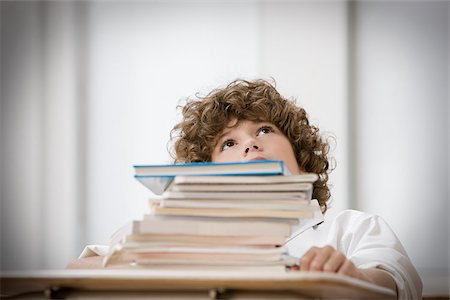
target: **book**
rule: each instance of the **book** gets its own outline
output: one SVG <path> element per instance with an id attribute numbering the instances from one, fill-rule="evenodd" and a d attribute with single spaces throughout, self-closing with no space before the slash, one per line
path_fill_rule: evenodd
<path id="1" fill-rule="evenodd" d="M 281 210 L 301 210 L 312 211 L 315 209 L 308 204 L 304 204 L 304 203 L 297 200 L 270 200 L 248 201 L 224 200 L 207 200 L 203 199 L 189 200 L 163 199 L 159 202 L 161 207 L 168 207 L 191 208 L 221 208 L 225 209 L 229 208 L 246 209 L 258 209 Z"/>
<path id="2" fill-rule="evenodd" d="M 193 245 L 202 247 L 206 245 L 213 246 L 256 246 L 281 245 L 285 243 L 286 239 L 283 235 L 270 235 L 238 236 L 226 235 L 228 236 L 204 235 L 156 234 L 131 234 L 120 235 L 117 240 L 116 245 L 119 241 L 124 248 L 143 248 L 151 246 L 195 246 Z"/>
<path id="3" fill-rule="evenodd" d="M 150 208 L 151 214 L 145 215 L 143 219 L 134 221 L 115 232 L 110 239 L 110 250 L 103 263 L 114 268 L 140 268 L 145 269 L 172 268 L 205 268 L 213 270 L 268 270 L 285 272 L 286 268 L 298 264 L 298 259 L 289 256 L 287 249 L 282 246 L 299 220 L 313 217 L 314 209 L 310 204 L 313 182 L 318 179 L 316 174 L 291 175 L 282 161 L 260 161 L 216 163 L 196 163 L 134 166 L 135 178 L 156 194 L 163 196 L 150 199 Z"/>
<path id="4" fill-rule="evenodd" d="M 182 263 L 180 262 L 174 262 L 163 260 L 157 261 L 151 260 L 139 259 L 132 261 L 122 261 L 119 259 L 113 258 L 112 262 L 104 265 L 108 267 L 109 271 L 120 269 L 124 269 L 134 271 L 157 272 L 155 273 L 172 271 L 176 273 L 183 272 L 191 273 L 196 272 L 212 272 L 224 275 L 228 274 L 232 275 L 239 274 L 243 272 L 252 273 L 281 274 L 286 274 L 286 265 L 283 261 L 275 262 L 269 262 L 254 264 L 256 263 L 238 264 L 221 263 L 215 264 L 196 262 L 191 263 L 187 262 Z M 173 298 L 176 299 L 183 299 L 187 296 L 185 294 L 180 298 Z M 159 296 L 154 299 L 161 299 Z"/>
<path id="5" fill-rule="evenodd" d="M 174 218 L 163 218 L 147 215 L 144 220 L 131 222 L 118 229 L 110 238 L 110 250 L 103 262 L 104 266 L 111 265 L 124 265 L 124 263 L 131 263 L 148 266 L 162 264 L 174 265 L 178 264 L 203 265 L 225 265 L 227 261 L 229 265 L 247 264 L 250 260 L 256 265 L 263 262 L 281 260 L 286 254 L 287 250 L 281 246 L 291 229 L 289 223 L 271 222 L 229 222 L 206 221 L 206 225 L 209 235 L 202 235 L 203 232 L 198 230 L 199 222 L 194 219 L 188 220 L 178 220 Z M 239 225 L 251 229 L 247 234 L 255 233 L 254 225 L 261 230 L 258 235 L 242 235 Z M 180 234 L 180 223 L 172 221 L 185 221 L 182 228 L 185 232 L 189 224 L 194 234 L 186 235 Z M 146 230 L 140 225 L 145 224 L 150 231 L 156 231 L 159 233 L 140 233 Z M 165 232 L 168 227 L 175 230 L 170 233 Z M 270 233 L 265 232 L 261 229 L 270 229 Z M 239 233 L 240 235 L 233 235 L 233 227 L 235 234 Z M 227 234 L 221 236 L 221 232 Z M 281 224 L 285 227 L 276 226 Z"/>
<path id="6" fill-rule="evenodd" d="M 139 182 L 156 195 L 160 195 L 163 193 L 173 180 L 174 176 L 141 176 L 135 175 L 135 177 Z"/>
<path id="7" fill-rule="evenodd" d="M 298 200 L 298 204 L 308 204 L 311 198 L 313 187 L 313 182 L 318 179 L 317 174 L 311 173 L 306 173 L 300 175 L 278 176 L 176 176 L 162 195 L 164 199 L 200 200 L 200 199 L 211 200 L 233 200 L 237 203 L 242 201 L 251 200 L 271 200 L 276 201 L 288 199 L 293 200 Z"/>
<path id="8" fill-rule="evenodd" d="M 135 252 L 123 250 L 114 253 L 111 257 L 105 257 L 105 265 L 111 264 L 117 262 L 125 262 L 143 264 L 185 264 L 208 265 L 250 265 L 254 266 L 272 264 L 282 264 L 286 266 L 292 266 L 298 263 L 298 259 L 293 259 L 284 254 L 274 253 L 261 254 L 243 253 L 194 253 L 171 253 L 139 252 Z"/>
<path id="9" fill-rule="evenodd" d="M 276 175 L 274 174 L 285 175 L 290 174 L 283 161 L 277 160 L 253 160 L 255 161 L 237 162 L 199 162 L 185 163 L 165 164 L 143 165 L 135 165 L 134 167 L 136 175 L 147 176 L 164 176 L 187 175 L 241 175 L 245 174 L 248 175 Z"/>
<path id="10" fill-rule="evenodd" d="M 187 208 L 167 207 L 163 207 L 159 205 L 154 205 L 152 209 L 153 214 L 157 215 L 172 216 L 176 216 L 219 217 L 235 218 L 238 217 L 254 217 L 277 218 L 300 219 L 309 219 L 313 217 L 313 211 L 295 210 L 292 211 L 286 210 L 252 209 L 234 209 L 230 208 L 226 209 L 214 208 Z"/>
<path id="11" fill-rule="evenodd" d="M 135 174 L 135 178 L 154 193 L 157 195 L 161 195 L 171 182 L 175 176 L 183 175 L 194 176 L 203 176 L 212 175 L 216 176 L 231 175 L 262 175 L 266 176 L 273 175 L 289 175 L 290 173 L 283 161 L 275 160 L 255 160 L 257 161 L 237 162 L 222 162 L 224 163 L 208 162 L 180 163 L 172 164 L 138 165 L 134 165 Z"/>
<path id="12" fill-rule="evenodd" d="M 254 184 L 264 185 L 269 184 L 278 184 L 301 183 L 310 183 L 314 182 L 318 179 L 318 175 L 314 173 L 306 173 L 298 175 L 278 176 L 277 175 L 273 176 L 269 175 L 265 176 L 219 176 L 221 175 L 213 176 L 188 176 L 178 175 L 174 180 L 174 184 L 179 185 L 202 185 L 209 184 L 207 185 L 216 184 L 237 184 L 241 185 Z"/>
<path id="13" fill-rule="evenodd" d="M 248 257 L 250 258 L 235 257 L 234 260 L 255 260 L 259 255 L 267 258 L 272 257 L 278 257 L 288 251 L 285 247 L 265 246 L 218 246 L 214 247 L 204 246 L 162 246 L 142 248 L 130 247 L 125 247 L 121 244 L 116 247 L 116 250 L 122 251 L 126 251 L 129 253 L 133 253 L 142 257 L 169 257 L 173 255 L 175 257 L 180 257 L 192 255 L 199 258 L 206 257 L 206 255 L 210 255 L 212 257 L 223 255 L 225 254 L 230 255 L 238 255 L 245 254 L 251 256 L 253 254 L 254 258 Z"/>
<path id="14" fill-rule="evenodd" d="M 171 234 L 205 236 L 249 236 L 272 235 L 281 236 L 287 238 L 291 233 L 291 227 L 294 221 L 290 223 L 279 219 L 267 218 L 254 219 L 244 218 L 215 218 L 171 217 L 149 215 L 145 215 L 142 221 L 134 221 L 131 227 L 133 233 L 142 234 Z"/>
<path id="15" fill-rule="evenodd" d="M 167 189 L 167 191 L 174 192 L 197 192 L 201 191 L 210 192 L 226 192 L 230 191 L 239 192 L 263 192 L 261 191 L 274 192 L 278 191 L 282 192 L 287 191 L 291 192 L 298 191 L 307 191 L 313 188 L 312 183 L 276 183 L 254 184 L 188 184 L 176 184 L 173 180 Z"/>
<path id="16" fill-rule="evenodd" d="M 257 266 L 269 262 L 286 260 L 282 265 L 287 265 L 287 248 L 280 247 L 291 230 L 289 222 L 269 222 L 248 221 L 233 222 L 229 219 L 223 222 L 219 222 L 213 218 L 203 221 L 209 235 L 204 235 L 202 231 L 198 231 L 201 219 L 195 218 L 179 219 L 172 217 L 157 217 L 150 215 L 146 215 L 143 220 L 130 222 L 118 230 L 111 236 L 110 250 L 103 262 L 104 266 L 110 265 L 123 266 L 127 264 L 144 265 L 148 267 L 152 265 L 207 265 L 211 266 L 226 265 L 248 265 Z M 259 236 L 266 236 L 271 235 L 278 238 L 270 240 L 265 239 L 265 244 L 252 244 L 251 241 L 257 241 L 252 233 L 259 227 Z M 191 224 L 191 232 L 190 239 L 179 237 L 180 229 L 185 231 L 190 227 L 186 226 Z M 141 234 L 144 232 L 143 223 L 149 231 L 158 231 L 154 234 Z M 246 243 L 243 243 L 245 228 L 249 229 Z M 233 227 L 235 236 L 241 237 L 241 244 L 235 244 L 240 239 L 235 239 L 233 235 Z M 165 232 L 169 227 L 175 231 L 169 233 Z M 221 239 L 220 233 L 226 233 Z M 269 234 L 264 229 L 272 230 Z M 140 236 L 140 240 L 136 240 L 136 236 Z M 215 243 L 209 243 L 214 239 Z"/>
<path id="17" fill-rule="evenodd" d="M 266 245 L 279 246 L 283 244 L 291 233 L 293 223 L 286 222 L 286 220 L 266 219 L 252 219 L 240 218 L 232 219 L 222 218 L 162 217 L 150 215 L 144 215 L 143 220 L 129 222 L 114 232 L 110 238 L 110 250 L 120 243 L 123 246 L 137 247 L 179 245 L 195 245 L 202 246 L 207 245 L 214 246 L 219 245 L 224 246 L 228 245 L 241 246 L 245 245 L 250 246 L 259 246 Z"/>
<path id="18" fill-rule="evenodd" d="M 254 266 L 272 264 L 281 264 L 287 266 L 292 266 L 298 263 L 298 259 L 288 256 L 286 248 L 282 247 L 267 246 L 263 247 L 239 246 L 220 246 L 212 247 L 208 246 L 200 247 L 192 246 L 188 247 L 166 246 L 142 248 L 124 247 L 123 244 L 117 244 L 104 259 L 104 265 L 115 263 L 152 264 L 165 264 L 214 265 L 218 266 L 225 265 L 249 265 Z"/>
<path id="19" fill-rule="evenodd" d="M 284 192 L 280 191 L 276 192 L 243 192 L 245 191 L 236 192 L 232 191 L 219 193 L 220 192 L 181 192 L 165 191 L 162 195 L 164 199 L 185 199 L 189 200 L 194 199 L 200 199 L 211 200 L 213 199 L 241 201 L 254 200 L 297 200 L 301 202 L 298 203 L 309 203 L 308 193 L 304 192 Z M 304 200 L 303 202 L 300 201 Z"/>

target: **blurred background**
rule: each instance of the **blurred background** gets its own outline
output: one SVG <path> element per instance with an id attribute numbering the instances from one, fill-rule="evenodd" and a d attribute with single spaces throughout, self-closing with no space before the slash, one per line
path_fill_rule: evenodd
<path id="1" fill-rule="evenodd" d="M 133 178 L 133 165 L 172 162 L 168 152 L 169 132 L 180 116 L 176 106 L 198 92 L 204 94 L 237 78 L 252 79 L 275 79 L 280 93 L 305 107 L 313 124 L 318 125 L 325 136 L 334 136 L 333 153 L 337 165 L 330 178 L 333 197 L 327 219 L 346 208 L 358 209 L 381 215 L 398 235 L 423 279 L 425 295 L 449 294 L 449 25 L 450 3 L 446 1 L 174 1 L 1 1 L 1 100 L 0 104 L 1 212 L 1 270 L 58 269 L 77 257 L 86 244 L 107 244 L 110 234 L 130 220 L 140 218 L 147 210 L 147 199 L 153 195 Z"/>

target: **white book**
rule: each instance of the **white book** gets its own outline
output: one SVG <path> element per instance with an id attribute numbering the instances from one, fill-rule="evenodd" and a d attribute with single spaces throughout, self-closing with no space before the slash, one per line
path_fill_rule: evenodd
<path id="1" fill-rule="evenodd" d="M 286 242 L 286 238 L 282 236 L 276 235 L 241 236 L 217 236 L 191 235 L 169 234 L 122 234 L 117 240 L 116 244 L 120 242 L 123 247 L 136 248 L 142 247 L 163 246 L 194 246 L 201 247 L 207 245 L 211 247 L 220 246 L 240 246 L 263 247 L 278 245 L 282 245 Z"/>
<path id="2" fill-rule="evenodd" d="M 167 251 L 153 251 L 151 249 L 131 251 L 117 248 L 116 251 L 107 257 L 105 263 L 111 263 L 115 261 L 127 262 L 162 264 L 175 264 L 224 265 L 255 265 L 282 262 L 292 264 L 298 263 L 298 259 L 288 256 L 285 248 L 275 251 L 267 251 L 263 252 L 249 251 L 246 248 L 241 251 L 232 251 L 232 248 L 223 250 L 200 252 L 202 251 L 188 251 L 188 248 L 182 252 Z"/>
<path id="3" fill-rule="evenodd" d="M 274 176 L 187 176 L 177 175 L 174 179 L 173 183 L 177 185 L 200 184 L 243 184 L 241 185 L 250 184 L 276 184 L 285 183 L 283 184 L 292 183 L 313 183 L 318 179 L 318 175 L 313 173 L 307 173 L 298 175 Z"/>
<path id="4" fill-rule="evenodd" d="M 268 192 L 277 192 L 275 191 L 284 192 L 307 191 L 312 190 L 313 186 L 311 183 L 285 183 L 263 184 L 211 184 L 207 183 L 203 184 L 177 184 L 174 182 L 172 182 L 167 189 L 167 191 L 174 192 L 196 192 L 200 191 L 215 192 L 235 192 L 239 191 L 250 192 L 252 191 L 257 192 L 267 191 Z"/>
<path id="5" fill-rule="evenodd" d="M 248 254 L 255 255 L 274 254 L 278 254 L 287 253 L 288 249 L 284 247 L 266 246 L 263 247 L 259 246 L 191 246 L 163 246 L 141 247 L 127 247 L 120 244 L 116 246 L 116 251 L 125 250 L 130 253 L 158 253 L 162 254 L 173 253 L 180 253 L 187 254 L 185 253 L 204 254 Z"/>
<path id="6" fill-rule="evenodd" d="M 246 265 L 250 264 L 255 265 L 263 263 L 266 264 L 269 262 L 282 262 L 282 254 L 276 254 L 258 255 L 250 254 L 199 254 L 191 253 L 193 254 L 173 253 L 134 253 L 126 252 L 124 253 L 117 253 L 117 255 L 112 256 L 110 262 L 116 260 L 154 263 L 158 262 L 167 264 L 174 263 L 195 264 L 204 265 L 206 264 L 211 265 L 230 265 L 228 264 L 237 265 Z"/>
<path id="7" fill-rule="evenodd" d="M 175 216 L 185 216 L 208 217 L 236 218 L 238 217 L 259 218 L 257 217 L 274 218 L 303 219 L 308 219 L 312 218 L 314 213 L 313 211 L 292 210 L 280 210 L 258 209 L 235 209 L 227 208 L 229 209 L 211 208 L 185 208 L 163 207 L 159 205 L 152 206 L 152 211 L 154 215 Z"/>
<path id="8" fill-rule="evenodd" d="M 150 215 L 146 215 L 142 221 L 137 221 L 134 233 L 141 234 L 147 233 L 158 234 L 169 234 L 215 236 L 246 236 L 273 235 L 287 237 L 291 234 L 291 222 L 282 222 L 279 220 L 270 219 L 260 220 L 245 219 L 239 218 L 234 219 L 226 218 L 203 218 L 179 217 L 175 218 L 171 217 L 167 218 Z"/>
<path id="9" fill-rule="evenodd" d="M 232 199 L 245 201 L 246 200 L 308 200 L 308 193 L 304 192 L 245 192 L 241 191 L 237 192 L 179 192 L 165 191 L 163 194 L 163 198 L 168 199 L 215 199 L 228 200 Z"/>
<path id="10" fill-rule="evenodd" d="M 295 210 L 312 211 L 315 209 L 307 203 L 306 205 L 304 200 L 292 200 L 285 201 L 289 203 L 283 203 L 283 200 L 277 201 L 248 201 L 224 200 L 182 200 L 166 199 L 161 199 L 160 205 L 163 207 L 196 208 L 221 208 L 226 209 L 230 208 L 245 209 L 257 209 L 280 210 Z"/>
<path id="11" fill-rule="evenodd" d="M 298 261 L 280 259 L 280 257 L 275 257 L 272 259 L 266 259 L 257 261 L 255 260 L 248 260 L 242 261 L 236 260 L 210 259 L 206 260 L 201 258 L 199 259 L 158 259 L 138 258 L 133 260 L 133 263 L 140 265 L 158 265 L 162 266 L 178 264 L 176 265 L 187 265 L 196 266 L 200 268 L 207 266 L 213 267 L 214 266 L 218 267 L 219 266 L 237 267 L 242 266 L 250 267 L 267 266 L 275 266 L 279 265 L 286 266 L 294 266 Z"/>

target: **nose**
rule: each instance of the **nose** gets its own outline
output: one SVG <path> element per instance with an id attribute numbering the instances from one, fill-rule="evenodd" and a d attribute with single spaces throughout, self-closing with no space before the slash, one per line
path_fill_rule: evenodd
<path id="1" fill-rule="evenodd" d="M 259 150 L 259 147 L 257 145 L 253 145 L 250 147 L 246 147 L 245 152 L 246 153 L 247 153 L 251 150 L 249 149 L 254 149 L 255 151 Z"/>
<path id="2" fill-rule="evenodd" d="M 253 138 L 251 138 L 245 143 L 244 152 L 244 156 L 251 152 L 258 152 L 263 151 L 263 148 L 259 141 Z"/>

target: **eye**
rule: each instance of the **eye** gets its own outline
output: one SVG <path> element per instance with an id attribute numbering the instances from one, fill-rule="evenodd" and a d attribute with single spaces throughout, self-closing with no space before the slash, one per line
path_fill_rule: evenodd
<path id="1" fill-rule="evenodd" d="M 274 132 L 274 131 L 273 127 L 269 126 L 262 126 L 262 127 L 258 129 L 258 134 L 256 135 L 267 134 L 273 132 Z"/>
<path id="2" fill-rule="evenodd" d="M 236 142 L 233 140 L 229 139 L 227 140 L 223 143 L 222 144 L 220 149 L 222 150 L 220 151 L 223 151 L 234 146 L 235 144 L 236 146 Z"/>

